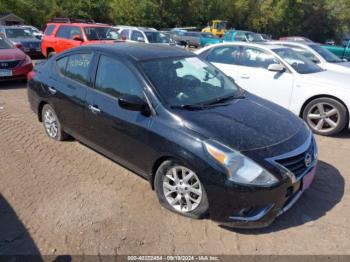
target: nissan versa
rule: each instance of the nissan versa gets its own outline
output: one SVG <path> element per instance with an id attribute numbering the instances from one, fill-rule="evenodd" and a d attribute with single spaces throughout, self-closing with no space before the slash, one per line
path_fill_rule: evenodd
<path id="1" fill-rule="evenodd" d="M 37 114 L 48 136 L 55 140 L 64 140 L 69 135 L 149 180 L 163 206 L 171 211 L 193 218 L 201 218 L 209 214 L 212 219 L 223 225 L 252 228 L 267 226 L 293 205 L 310 185 L 314 177 L 317 160 L 317 151 L 314 137 L 304 122 L 285 109 L 243 90 L 214 66 L 191 53 L 175 47 L 147 45 L 136 43 L 120 43 L 113 45 L 95 45 L 78 47 L 62 53 L 37 66 L 29 76 L 28 96 L 32 110 Z"/>

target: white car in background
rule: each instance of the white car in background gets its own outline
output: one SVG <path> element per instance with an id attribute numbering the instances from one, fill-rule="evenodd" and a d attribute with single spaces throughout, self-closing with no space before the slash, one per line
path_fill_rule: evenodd
<path id="1" fill-rule="evenodd" d="M 309 126 L 315 133 L 323 135 L 334 135 L 342 131 L 345 127 L 349 127 L 350 89 L 350 75 L 326 70 L 323 69 L 308 59 L 289 48 L 277 45 L 236 42 L 234 43 L 224 43 L 209 46 L 195 52 L 201 57 L 212 63 L 227 75 L 231 77 L 244 89 L 254 94 L 276 103 L 290 110 L 304 119 Z"/>
<path id="2" fill-rule="evenodd" d="M 346 60 L 340 58 L 319 44 L 315 43 L 305 42 L 299 43 L 301 42 L 294 42 L 270 41 L 269 44 L 278 45 L 289 47 L 298 53 L 303 55 L 312 61 L 320 66 L 321 68 L 333 71 L 345 73 L 350 73 L 350 63 Z"/>

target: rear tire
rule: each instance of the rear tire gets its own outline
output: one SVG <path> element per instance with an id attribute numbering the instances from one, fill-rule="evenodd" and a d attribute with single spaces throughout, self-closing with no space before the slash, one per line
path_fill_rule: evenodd
<path id="1" fill-rule="evenodd" d="M 333 136 L 339 133 L 344 129 L 348 122 L 348 113 L 346 107 L 340 102 L 332 98 L 324 97 L 315 99 L 308 103 L 305 108 L 302 116 L 304 120 L 308 125 L 314 133 L 321 135 L 328 136 Z"/>
<path id="2" fill-rule="evenodd" d="M 204 187 L 196 173 L 178 161 L 172 160 L 167 160 L 161 164 L 156 173 L 154 184 L 155 184 L 155 190 L 161 205 L 167 209 L 178 214 L 188 217 L 198 219 L 205 217 L 208 213 L 209 206 L 207 196 Z"/>
<path id="3" fill-rule="evenodd" d="M 48 137 L 54 140 L 59 141 L 63 141 L 67 139 L 68 135 L 63 131 L 62 126 L 53 108 L 49 104 L 45 104 L 42 110 L 42 120 L 43 126 Z"/>

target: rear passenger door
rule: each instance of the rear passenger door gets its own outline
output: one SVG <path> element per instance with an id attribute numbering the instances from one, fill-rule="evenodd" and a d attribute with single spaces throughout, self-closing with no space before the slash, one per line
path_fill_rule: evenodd
<path id="1" fill-rule="evenodd" d="M 98 66 L 96 72 L 94 88 L 88 91 L 86 99 L 87 103 L 86 120 L 88 124 L 89 140 L 97 150 L 117 161 L 127 165 L 137 171 L 145 169 L 145 161 L 143 157 L 153 155 L 152 150 L 149 144 L 149 128 L 152 118 L 144 115 L 140 112 L 131 111 L 121 108 L 118 103 L 118 99 L 124 95 L 135 95 L 145 100 L 143 86 L 131 67 L 128 67 L 124 61 L 122 62 L 116 58 L 104 55 L 100 55 Z"/>
<path id="2" fill-rule="evenodd" d="M 51 100 L 60 120 L 67 131 L 71 134 L 80 138 L 81 134 L 84 133 L 85 126 L 84 125 L 84 118 L 85 98 L 88 86 L 90 86 L 91 64 L 93 57 L 93 53 L 79 53 L 57 58 L 55 62 L 56 75 L 51 80 L 51 85 L 47 87 L 48 93 L 51 97 Z"/>

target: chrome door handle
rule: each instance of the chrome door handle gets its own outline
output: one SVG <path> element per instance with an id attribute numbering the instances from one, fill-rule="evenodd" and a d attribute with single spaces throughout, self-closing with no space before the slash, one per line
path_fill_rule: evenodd
<path id="1" fill-rule="evenodd" d="M 48 89 L 51 94 L 54 94 L 58 91 L 54 88 L 49 86 Z"/>
<path id="2" fill-rule="evenodd" d="M 88 107 L 90 110 L 91 111 L 94 113 L 100 113 L 101 111 L 98 107 L 91 105 L 88 106 Z"/>
<path id="3" fill-rule="evenodd" d="M 242 74 L 241 76 L 240 74 L 240 78 L 245 79 L 250 79 L 250 76 L 246 74 Z"/>

